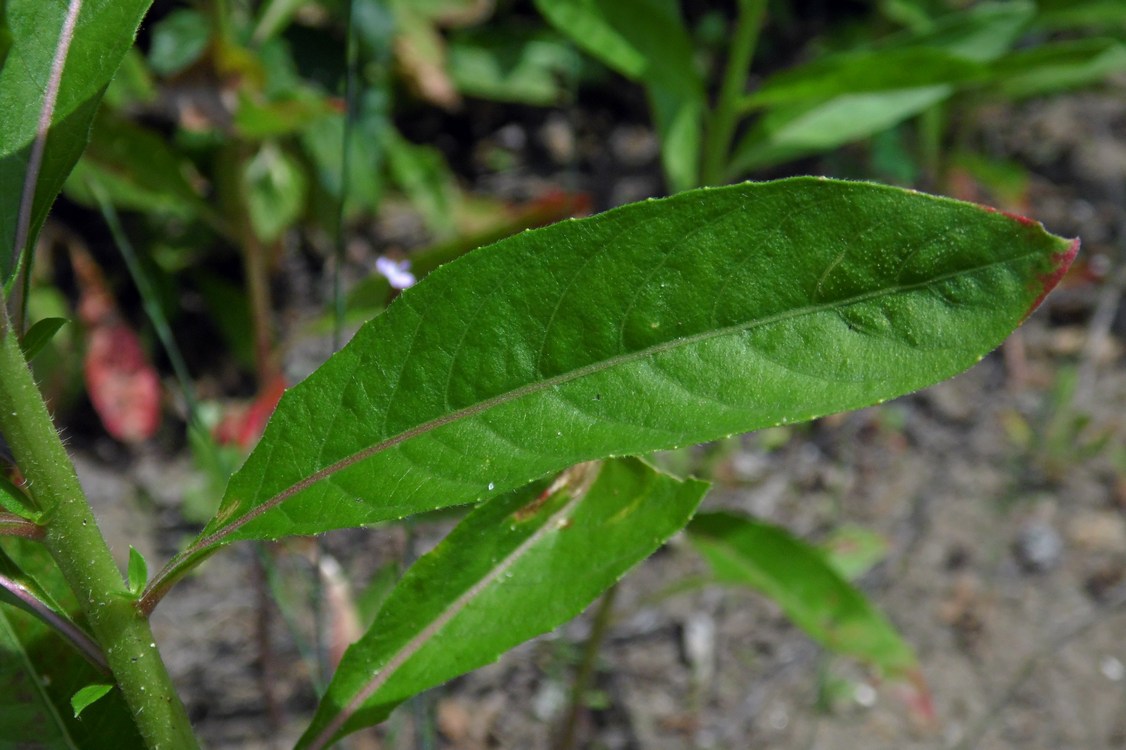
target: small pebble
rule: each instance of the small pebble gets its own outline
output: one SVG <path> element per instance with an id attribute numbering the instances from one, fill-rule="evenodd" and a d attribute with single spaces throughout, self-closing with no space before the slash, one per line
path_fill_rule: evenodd
<path id="1" fill-rule="evenodd" d="M 1014 546 L 1014 552 L 1022 567 L 1029 573 L 1041 573 L 1052 569 L 1059 563 L 1063 549 L 1063 541 L 1058 531 L 1051 525 L 1043 521 L 1036 520 L 1026 523 L 1019 533 Z"/>

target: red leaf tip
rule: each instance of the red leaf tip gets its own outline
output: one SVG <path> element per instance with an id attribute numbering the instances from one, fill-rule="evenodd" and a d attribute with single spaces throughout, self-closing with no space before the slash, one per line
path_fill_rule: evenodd
<path id="1" fill-rule="evenodd" d="M 1065 275 L 1077 255 L 1080 248 L 1080 239 L 1075 237 L 1064 251 L 1052 254 L 1051 259 L 1052 269 L 1040 275 L 1036 282 L 1040 290 L 1038 295 L 1026 312 L 1024 317 L 1027 318 L 1043 301 L 1046 297 Z"/>

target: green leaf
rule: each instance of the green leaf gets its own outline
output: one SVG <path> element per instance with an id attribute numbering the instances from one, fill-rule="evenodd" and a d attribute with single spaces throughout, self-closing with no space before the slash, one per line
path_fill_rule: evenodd
<path id="1" fill-rule="evenodd" d="M 211 31 L 210 25 L 206 17 L 196 10 L 181 8 L 171 12 L 153 27 L 148 59 L 152 70 L 161 76 L 171 76 L 185 69 L 200 59 L 206 50 L 210 41 Z"/>
<path id="2" fill-rule="evenodd" d="M 825 557 L 827 563 L 843 578 L 850 581 L 855 580 L 867 572 L 887 556 L 889 544 L 885 537 L 861 526 L 846 524 L 835 529 L 828 538 L 819 545 L 818 549 Z"/>
<path id="3" fill-rule="evenodd" d="M 190 164 L 170 147 L 165 138 L 148 129 L 103 111 L 95 120 L 90 144 L 65 184 L 68 197 L 91 207 L 99 207 L 99 201 L 90 184 L 96 182 L 116 207 L 169 215 L 187 219 L 198 213 L 207 213 L 209 209 L 189 180 L 194 172 Z"/>
<path id="4" fill-rule="evenodd" d="M 131 592 L 138 594 L 143 590 L 148 580 L 148 568 L 147 563 L 143 555 L 131 545 L 130 548 L 127 567 L 127 575 L 128 587 Z"/>
<path id="5" fill-rule="evenodd" d="M 243 175 L 247 209 L 255 233 L 263 242 L 272 242 L 299 219 L 304 209 L 307 186 L 306 177 L 300 164 L 275 143 L 266 142 L 246 165 Z"/>
<path id="6" fill-rule="evenodd" d="M 114 750 L 140 750 L 145 747 L 120 691 L 115 691 L 85 710 L 80 721 L 74 718 L 71 699 L 78 690 L 93 683 L 106 682 L 108 675 L 98 670 L 52 627 L 36 617 L 0 603 L 0 620 L 6 620 L 26 658 L 28 668 L 42 687 L 54 714 L 73 740 L 71 744 L 53 746 L 86 748 L 104 746 L 107 738 L 112 738 Z M 3 574 L 15 577 L 39 598 L 61 612 L 70 613 L 79 625 L 85 624 L 75 615 L 78 607 L 73 594 L 42 544 L 18 539 L 5 539 L 0 564 Z M 16 705 L 9 681 L 0 676 L 0 706 L 7 708 Z M 22 748 L 21 740 L 34 747 L 41 735 L 33 733 L 20 736 L 6 730 L 2 738 Z M 17 715 L 19 709 L 0 711 L 0 727 L 12 729 L 3 723 L 5 717 Z M 6 653 L 0 653 L 0 671 L 11 662 Z"/>
<path id="7" fill-rule="evenodd" d="M 1011 98 L 1022 98 L 1089 86 L 1105 80 L 1110 74 L 1126 69 L 1126 46 L 1114 40 L 1100 39 L 1084 39 L 1040 45 L 1034 48 L 1015 52 L 997 61 L 993 69 L 997 88 L 1001 95 Z"/>
<path id="8" fill-rule="evenodd" d="M 925 387 L 972 366 L 1019 324 L 1058 280 L 1079 248 L 1030 221 L 974 205 L 885 186 L 810 178 L 696 190 L 520 234 L 441 266 L 403 294 L 315 373 L 284 395 L 257 447 L 229 483 L 216 518 L 158 580 L 222 543 L 363 525 L 498 495 L 580 462 L 612 455 L 635 455 L 861 407 Z"/>
<path id="9" fill-rule="evenodd" d="M 50 206 L 85 146 L 89 126 L 104 90 L 133 41 L 134 34 L 151 0 L 88 0 L 81 5 L 71 45 L 62 47 L 67 53 L 41 167 L 34 185 L 34 202 L 27 218 L 26 246 L 32 245 Z M 23 186 L 27 178 L 36 134 L 44 107 L 44 96 L 69 7 L 78 7 L 73 3 L 32 0 L 6 0 L 6 16 L 12 43 L 0 72 L 0 185 L 5 185 L 4 200 L 0 201 L 0 279 L 8 278 L 13 269 L 15 253 L 23 250 L 14 247 Z"/>
<path id="10" fill-rule="evenodd" d="M 903 677 L 918 669 L 917 660 L 911 648 L 877 609 L 827 562 L 822 552 L 797 539 L 781 528 L 730 513 L 707 513 L 696 516 L 688 526 L 689 538 L 709 563 L 718 581 L 751 588 L 762 593 L 777 603 L 791 620 L 815 640 L 833 651 L 855 657 L 878 667 L 891 677 Z"/>
<path id="11" fill-rule="evenodd" d="M 453 206 L 455 200 L 454 179 L 441 153 L 435 148 L 411 143 L 393 128 L 388 127 L 383 132 L 383 144 L 392 177 L 421 215 L 430 229 L 441 237 L 454 233 Z"/>
<path id="12" fill-rule="evenodd" d="M 948 84 L 960 84 L 983 79 L 988 71 L 984 65 L 941 50 L 928 48 L 907 48 L 871 52 L 867 51 L 828 56 L 802 66 L 774 75 L 766 81 L 760 89 L 746 99 L 746 106 L 761 107 L 815 101 L 825 102 L 849 94 L 899 91 Z"/>
<path id="13" fill-rule="evenodd" d="M 729 176 L 735 178 L 756 170 L 798 158 L 831 150 L 848 143 L 872 136 L 925 111 L 954 94 L 955 86 L 947 84 L 880 92 L 845 94 L 819 103 L 784 106 L 769 111 L 754 124 L 733 150 L 729 166 Z"/>
<path id="14" fill-rule="evenodd" d="M 69 321 L 65 318 L 51 317 L 39 320 L 27 330 L 20 342 L 20 347 L 26 360 L 30 362 L 52 339 L 59 329 Z"/>
<path id="15" fill-rule="evenodd" d="M 909 47 L 931 47 L 974 62 L 985 63 L 997 59 L 1010 50 L 1035 17 L 1036 6 L 1027 0 L 1004 0 L 1000 2 L 979 2 L 966 10 L 950 13 L 937 19 L 930 29 L 920 34 L 905 32 L 888 37 L 875 46 L 885 50 Z"/>
<path id="16" fill-rule="evenodd" d="M 71 700 L 71 704 L 74 714 L 74 718 L 79 718 L 81 713 L 88 707 L 110 692 L 113 688 L 113 684 L 96 684 L 84 686 L 74 694 Z"/>
<path id="17" fill-rule="evenodd" d="M 1126 30 L 1126 6 L 1119 0 L 1040 0 L 1038 13 L 1035 24 L 1037 28 L 1047 30 L 1089 29 L 1098 33 L 1105 33 L 1111 29 Z"/>
<path id="18" fill-rule="evenodd" d="M 385 719 L 397 704 L 424 690 L 492 661 L 505 651 L 572 618 L 686 523 L 707 489 L 706 483 L 693 480 L 682 482 L 654 470 L 638 460 L 621 459 L 601 464 L 585 464 L 568 471 L 549 490 L 540 485 L 490 501 L 474 511 L 434 550 L 419 560 L 401 580 L 362 639 L 347 651 L 300 747 L 321 747 L 347 733 Z"/>
<path id="19" fill-rule="evenodd" d="M 542 106 L 558 105 L 569 94 L 567 85 L 574 77 L 581 63 L 575 50 L 556 34 L 543 32 L 523 33 L 512 31 L 482 29 L 454 36 L 449 45 L 449 69 L 455 85 L 462 94 L 498 101 L 506 101 Z"/>
<path id="20" fill-rule="evenodd" d="M 706 104 L 704 83 L 696 68 L 692 40 L 675 4 L 659 0 L 616 0 L 612 3 L 593 0 L 536 0 L 536 7 L 546 19 L 588 53 L 619 73 L 645 86 L 661 141 L 662 161 L 671 191 L 677 192 L 698 184 L 701 126 Z"/>
<path id="21" fill-rule="evenodd" d="M 0 734 L 15 747 L 30 746 L 33 741 L 36 748 L 60 748 L 77 749 L 54 705 L 48 697 L 24 647 L 9 621 L 10 611 L 0 605 Z"/>
<path id="22" fill-rule="evenodd" d="M 42 514 L 32 506 L 30 499 L 26 494 L 3 476 L 0 474 L 0 508 L 9 513 L 37 523 Z"/>

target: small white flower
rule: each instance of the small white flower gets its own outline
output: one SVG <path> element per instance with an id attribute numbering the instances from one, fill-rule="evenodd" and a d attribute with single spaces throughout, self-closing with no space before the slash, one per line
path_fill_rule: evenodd
<path id="1" fill-rule="evenodd" d="M 403 290 L 416 283 L 416 278 L 410 271 L 410 260 L 395 261 L 385 256 L 381 256 L 376 259 L 376 270 L 388 280 L 392 288 Z"/>

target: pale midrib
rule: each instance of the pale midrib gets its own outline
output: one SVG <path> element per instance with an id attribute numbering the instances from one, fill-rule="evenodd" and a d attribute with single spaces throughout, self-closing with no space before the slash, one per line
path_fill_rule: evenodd
<path id="1" fill-rule="evenodd" d="M 390 680 L 396 672 L 472 602 L 518 562 L 548 533 L 557 528 L 558 520 L 570 513 L 584 498 L 595 477 L 576 488 L 572 497 L 557 511 L 543 521 L 542 525 L 497 565 L 456 599 L 396 652 L 383 666 L 374 673 L 371 679 L 355 696 L 326 726 L 309 745 L 310 750 L 318 750 L 326 745 L 349 718 L 362 708 L 363 704 Z"/>
<path id="2" fill-rule="evenodd" d="M 22 191 L 13 248 L 13 269 L 17 266 L 21 254 L 30 232 L 31 217 L 39 172 L 41 168 L 48 134 L 52 122 L 65 64 L 72 42 L 83 0 L 71 0 L 64 21 L 54 55 L 34 140 L 32 146 Z"/>
<path id="3" fill-rule="evenodd" d="M 199 540 L 178 556 L 182 560 L 221 542 L 240 528 L 290 498 L 323 480 L 372 456 L 446 425 L 474 417 L 497 406 L 597 373 L 657 355 L 667 351 L 805 316 L 886 296 L 892 296 L 926 288 L 954 278 L 976 274 L 994 267 L 1008 265 L 1039 254 L 1035 251 L 966 269 L 951 272 L 914 284 L 896 285 L 824 304 L 803 306 L 757 320 L 714 329 L 608 358 L 559 375 L 530 383 L 423 423 L 339 460 L 280 491 L 219 530 Z"/>

